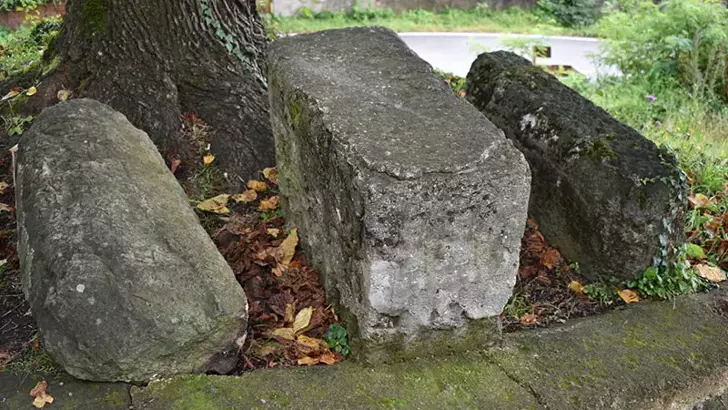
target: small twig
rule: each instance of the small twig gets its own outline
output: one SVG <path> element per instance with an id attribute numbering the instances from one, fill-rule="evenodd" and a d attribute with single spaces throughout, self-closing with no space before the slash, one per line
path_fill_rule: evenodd
<path id="1" fill-rule="evenodd" d="M 0 319 L 4 318 L 16 310 L 26 302 L 24 301 L 23 301 L 16 306 L 1 316 L 0 315 Z"/>

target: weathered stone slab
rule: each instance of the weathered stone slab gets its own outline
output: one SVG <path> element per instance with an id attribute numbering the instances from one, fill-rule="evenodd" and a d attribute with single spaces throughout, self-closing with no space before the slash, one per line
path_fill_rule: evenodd
<path id="1" fill-rule="evenodd" d="M 489 336 L 477 320 L 498 316 L 511 294 L 515 279 L 529 193 L 530 173 L 523 157 L 496 127 L 467 102 L 452 95 L 447 85 L 390 30 L 379 28 L 356 28 L 301 35 L 274 42 L 270 51 L 269 79 L 280 186 L 286 215 L 299 227 L 313 263 L 323 273 L 326 290 L 349 314 L 349 324 L 364 341 L 401 346 L 417 339 L 428 339 L 448 329 L 464 336 L 468 327 L 478 327 L 477 336 Z M 429 341 L 411 349 L 426 353 L 436 349 Z"/>
<path id="2" fill-rule="evenodd" d="M 45 110 L 20 141 L 16 186 L 19 233 L 19 250 L 24 289 L 41 332 L 44 346 L 69 373 L 81 379 L 105 381 L 145 381 L 158 377 L 194 372 L 214 363 L 247 327 L 247 301 L 232 272 L 200 224 L 183 191 L 146 134 L 132 126 L 123 115 L 94 100 L 74 100 Z"/>
<path id="3" fill-rule="evenodd" d="M 544 235 L 570 260 L 579 262 L 585 276 L 596 279 L 614 276 L 623 279 L 631 279 L 653 263 L 653 257 L 665 258 L 669 244 L 681 242 L 683 234 L 683 209 L 686 196 L 682 176 L 672 155 L 664 153 L 633 129 L 617 121 L 607 113 L 525 59 L 507 51 L 481 54 L 472 67 L 467 79 L 468 99 L 513 140 L 529 161 L 533 174 L 529 211 L 539 224 Z"/>

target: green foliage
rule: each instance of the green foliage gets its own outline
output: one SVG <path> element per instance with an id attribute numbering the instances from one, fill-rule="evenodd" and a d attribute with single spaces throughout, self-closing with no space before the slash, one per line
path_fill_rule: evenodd
<path id="1" fill-rule="evenodd" d="M 4 124 L 5 130 L 8 136 L 21 136 L 24 132 L 30 125 L 34 121 L 35 117 L 31 116 L 11 116 L 9 117 L 3 117 Z"/>
<path id="2" fill-rule="evenodd" d="M 548 45 L 545 40 L 540 38 L 520 37 L 505 37 L 500 40 L 506 50 L 511 51 L 525 58 L 531 60 L 532 64 L 536 64 L 537 57 L 544 55 L 548 47 Z"/>
<path id="3" fill-rule="evenodd" d="M 586 285 L 583 289 L 583 293 L 591 300 L 602 306 L 609 306 L 615 303 L 619 298 L 618 293 L 618 289 L 616 285 L 616 280 L 609 281 L 604 281 Z"/>
<path id="4" fill-rule="evenodd" d="M 604 61 L 617 67 L 628 78 L 638 77 L 647 79 L 652 84 L 663 84 L 669 87 L 678 84 L 686 88 L 695 100 L 725 98 L 728 27 L 728 9 L 718 0 L 668 0 L 657 5 L 649 1 L 643 1 L 637 4 L 637 12 L 617 12 L 601 20 L 598 29 L 601 35 L 609 39 L 606 44 L 606 53 L 602 57 Z"/>
<path id="5" fill-rule="evenodd" d="M 36 8 L 36 7 L 53 2 L 50 0 L 0 0 L 0 11 L 13 11 L 19 9 L 24 9 L 24 10 Z"/>
<path id="6" fill-rule="evenodd" d="M 0 37 L 0 80 L 32 70 L 38 67 L 42 62 L 44 52 L 59 32 L 61 22 L 60 18 L 49 18 L 37 22 L 29 26 L 23 26 L 12 32 Z"/>
<path id="7" fill-rule="evenodd" d="M 358 7 L 346 12 L 332 12 L 326 11 L 315 13 L 309 9 L 301 9 L 297 17 L 284 17 L 268 15 L 263 16 L 264 24 L 273 37 L 278 33 L 308 32 L 355 26 L 384 26 L 400 32 L 447 31 L 504 32 L 521 33 L 564 34 L 579 35 L 588 34 L 588 30 L 582 27 L 576 29 L 559 26 L 552 18 L 546 17 L 541 13 L 515 7 L 503 10 L 490 10 L 486 4 L 481 4 L 470 10 L 448 8 L 440 12 L 433 12 L 420 9 L 409 10 L 398 14 L 390 9 L 365 9 Z"/>
<path id="8" fill-rule="evenodd" d="M 544 14 L 553 18 L 560 24 L 566 27 L 582 27 L 590 25 L 596 22 L 601 17 L 601 6 L 599 0 L 538 0 L 538 7 Z"/>
<path id="9" fill-rule="evenodd" d="M 681 294 L 706 288 L 707 284 L 696 273 L 691 267 L 691 263 L 687 260 L 688 252 L 688 244 L 684 244 L 675 250 L 676 254 L 672 262 L 667 265 L 656 266 L 652 266 L 647 269 L 634 281 L 628 283 L 627 285 L 631 288 L 637 289 L 643 295 L 665 299 L 673 297 Z"/>
<path id="10" fill-rule="evenodd" d="M 504 308 L 503 312 L 506 316 L 515 318 L 519 318 L 526 314 L 533 313 L 533 307 L 530 301 L 530 295 L 523 293 L 514 293 Z"/>
<path id="11" fill-rule="evenodd" d="M 434 70 L 434 73 L 447 82 L 450 87 L 455 95 L 461 95 L 465 94 L 466 82 L 465 78 L 457 76 L 451 73 L 444 72 L 440 70 Z"/>
<path id="12" fill-rule="evenodd" d="M 351 352 L 351 350 L 348 339 L 348 331 L 343 327 L 336 323 L 332 323 L 323 338 L 329 347 L 335 352 L 343 354 L 344 356 L 348 356 Z"/>

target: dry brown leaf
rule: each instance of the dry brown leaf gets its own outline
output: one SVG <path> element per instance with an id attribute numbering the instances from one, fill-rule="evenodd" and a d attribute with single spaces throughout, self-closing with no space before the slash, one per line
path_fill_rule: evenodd
<path id="1" fill-rule="evenodd" d="M 10 185 L 8 183 L 4 182 L 0 182 L 0 194 L 4 193 L 9 187 Z"/>
<path id="2" fill-rule="evenodd" d="M 280 277 L 283 275 L 284 271 L 284 267 L 281 265 L 276 265 L 271 271 L 276 277 Z"/>
<path id="3" fill-rule="evenodd" d="M 277 180 L 278 176 L 276 168 L 267 168 L 263 170 L 263 173 L 264 177 L 274 184 L 277 184 Z"/>
<path id="4" fill-rule="evenodd" d="M 694 267 L 695 271 L 697 272 L 699 276 L 709 281 L 714 282 L 721 282 L 725 280 L 726 276 L 724 272 L 719 268 L 705 264 L 700 264 Z"/>
<path id="5" fill-rule="evenodd" d="M 715 199 L 708 198 L 706 195 L 700 193 L 693 196 L 689 196 L 689 201 L 693 206 L 695 208 L 707 208 L 712 206 L 716 204 Z"/>
<path id="6" fill-rule="evenodd" d="M 295 304 L 291 303 L 286 305 L 285 316 L 285 322 L 288 323 L 292 323 L 295 319 Z"/>
<path id="7" fill-rule="evenodd" d="M 10 354 L 3 350 L 0 350 L 0 369 L 1 371 L 4 367 L 6 365 L 10 362 L 11 358 Z"/>
<path id="8" fill-rule="evenodd" d="M 13 207 L 3 203 L 0 203 L 0 212 L 5 211 L 9 213 L 12 213 L 14 209 Z"/>
<path id="9" fill-rule="evenodd" d="M 215 155 L 210 154 L 203 157 L 203 164 L 206 166 L 208 166 L 212 164 L 216 158 Z"/>
<path id="10" fill-rule="evenodd" d="M 304 357 L 299 359 L 298 360 L 298 365 L 305 365 L 309 366 L 318 364 L 320 361 L 320 359 L 307 356 Z"/>
<path id="11" fill-rule="evenodd" d="M 247 203 L 255 201 L 257 199 L 257 195 L 256 191 L 252 190 L 247 190 L 242 193 L 237 194 L 232 196 L 232 197 L 235 201 L 240 202 Z"/>
<path id="12" fill-rule="evenodd" d="M 197 208 L 203 211 L 208 212 L 220 214 L 227 214 L 231 213 L 227 206 L 230 195 L 226 194 L 222 194 L 215 197 L 206 200 L 197 205 Z"/>
<path id="13" fill-rule="evenodd" d="M 281 244 L 278 248 L 278 259 L 280 264 L 284 266 L 288 266 L 293 258 L 295 254 L 295 250 L 298 244 L 299 239 L 297 233 L 297 229 L 293 228 L 288 236 Z"/>
<path id="14" fill-rule="evenodd" d="M 67 89 L 62 89 L 58 91 L 57 96 L 58 100 L 61 101 L 67 101 L 71 96 L 72 95 L 72 91 Z"/>
<path id="15" fill-rule="evenodd" d="M 313 313 L 313 307 L 307 307 L 298 312 L 294 320 L 293 329 L 294 333 L 298 334 L 306 330 L 310 323 L 311 318 Z"/>
<path id="16" fill-rule="evenodd" d="M 571 281 L 568 286 L 569 289 L 575 293 L 582 295 L 584 290 L 584 287 L 580 282 L 576 281 Z"/>
<path id="17" fill-rule="evenodd" d="M 550 269 L 555 267 L 559 262 L 561 258 L 560 252 L 557 249 L 551 248 L 542 254 L 541 259 L 541 264 L 545 267 Z"/>
<path id="18" fill-rule="evenodd" d="M 34 398 L 33 405 L 37 408 L 44 408 L 46 404 L 53 403 L 54 399 L 47 391 L 48 384 L 46 380 L 41 380 L 43 381 L 38 382 L 34 388 L 30 392 L 30 396 Z"/>
<path id="19" fill-rule="evenodd" d="M 282 232 L 282 230 L 281 229 L 273 228 L 268 228 L 267 231 L 267 233 L 275 238 L 277 238 Z"/>
<path id="20" fill-rule="evenodd" d="M 304 335 L 299 335 L 296 340 L 297 344 L 301 347 L 308 352 L 313 352 L 315 353 L 320 351 L 326 349 L 327 346 L 323 340 L 309 337 Z"/>
<path id="21" fill-rule="evenodd" d="M 618 293 L 624 302 L 628 304 L 632 303 L 636 303 L 640 301 L 639 297 L 634 291 L 627 289 L 623 289 L 625 290 L 620 290 Z"/>
<path id="22" fill-rule="evenodd" d="M 319 362 L 329 365 L 332 365 L 338 362 L 335 354 L 330 352 L 322 354 L 319 358 Z"/>
<path id="23" fill-rule="evenodd" d="M 524 325 L 533 325 L 537 323 L 538 321 L 538 317 L 534 314 L 530 313 L 526 313 L 520 317 L 520 323 Z"/>
<path id="24" fill-rule="evenodd" d="M 2 101 L 5 101 L 14 97 L 18 95 L 22 92 L 22 88 L 16 88 L 18 87 L 11 89 L 3 98 L 2 96 Z"/>
<path id="25" fill-rule="evenodd" d="M 249 180 L 247 184 L 248 188 L 260 193 L 265 192 L 268 188 L 267 184 L 265 182 L 256 180 Z"/>
<path id="26" fill-rule="evenodd" d="M 33 86 L 34 87 L 30 87 L 26 92 L 27 97 L 28 96 L 32 96 L 36 94 L 37 92 L 37 88 Z"/>
<path id="27" fill-rule="evenodd" d="M 293 328 L 279 328 L 274 330 L 271 334 L 272 337 L 278 337 L 284 339 L 293 341 L 296 339 L 295 334 L 295 332 Z"/>
<path id="28" fill-rule="evenodd" d="M 271 198 L 265 199 L 261 201 L 259 206 L 259 210 L 264 211 L 274 211 L 279 206 L 280 202 L 280 197 L 278 196 L 272 196 Z"/>
<path id="29" fill-rule="evenodd" d="M 175 159 L 171 161 L 171 171 L 173 174 L 176 173 L 177 170 L 180 165 L 181 165 L 182 161 L 179 159 Z"/>

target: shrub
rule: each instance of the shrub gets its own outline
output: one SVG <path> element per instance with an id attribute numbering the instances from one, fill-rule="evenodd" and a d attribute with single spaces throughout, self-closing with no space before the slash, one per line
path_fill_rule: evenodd
<path id="1" fill-rule="evenodd" d="M 51 2 L 51 0 L 0 0 L 0 11 L 11 11 L 15 10 L 19 8 L 27 9 L 31 9 L 47 3 Z"/>
<path id="2" fill-rule="evenodd" d="M 646 0 L 638 4 L 638 13 L 618 12 L 601 20 L 598 31 L 608 39 L 602 61 L 618 67 L 626 77 L 644 77 L 652 83 L 677 83 L 687 88 L 694 99 L 713 99 L 726 96 L 726 72 L 728 28 L 728 10 L 719 0 L 667 0 L 658 6 Z"/>
<path id="3" fill-rule="evenodd" d="M 601 15 L 601 7 L 598 0 L 538 0 L 538 8 L 545 14 L 553 18 L 560 24 L 567 27 L 582 27 L 590 25 L 596 22 Z"/>

